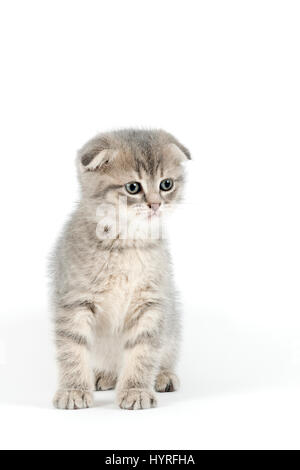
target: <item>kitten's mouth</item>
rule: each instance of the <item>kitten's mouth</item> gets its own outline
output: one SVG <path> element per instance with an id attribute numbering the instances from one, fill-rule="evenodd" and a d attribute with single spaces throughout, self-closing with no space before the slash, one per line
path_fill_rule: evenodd
<path id="1" fill-rule="evenodd" d="M 136 216 L 148 219 L 152 219 L 160 218 L 162 214 L 162 212 L 161 208 L 160 208 L 156 210 L 143 207 L 137 207 L 135 213 Z"/>
<path id="2" fill-rule="evenodd" d="M 157 211 L 149 210 L 145 209 L 147 210 L 140 210 L 135 213 L 137 214 L 135 215 L 140 216 L 149 220 L 154 219 L 160 218 L 161 214 L 162 214 L 161 211 Z"/>
<path id="3" fill-rule="evenodd" d="M 161 212 L 157 211 L 152 211 L 152 210 L 148 212 L 147 217 L 149 219 L 155 218 L 159 218 L 161 216 Z"/>

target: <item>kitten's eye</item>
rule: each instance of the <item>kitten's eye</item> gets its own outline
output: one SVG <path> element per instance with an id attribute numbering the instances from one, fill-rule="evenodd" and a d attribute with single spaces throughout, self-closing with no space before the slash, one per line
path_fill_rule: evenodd
<path id="1" fill-rule="evenodd" d="M 161 181 L 160 185 L 160 189 L 164 191 L 170 191 L 168 190 L 172 189 L 173 185 L 174 184 L 172 179 L 168 178 L 170 179 L 165 179 Z"/>
<path id="2" fill-rule="evenodd" d="M 141 187 L 140 183 L 136 182 L 130 182 L 125 185 L 125 187 L 128 193 L 132 194 L 136 194 L 140 192 L 141 191 Z"/>

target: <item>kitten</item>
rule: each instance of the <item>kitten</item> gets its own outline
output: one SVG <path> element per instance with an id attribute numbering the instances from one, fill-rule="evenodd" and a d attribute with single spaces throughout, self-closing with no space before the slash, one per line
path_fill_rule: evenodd
<path id="1" fill-rule="evenodd" d="M 155 392 L 169 392 L 178 389 L 179 381 L 174 371 L 179 346 L 180 328 L 168 252 L 164 238 L 161 233 L 163 216 L 179 201 L 182 194 L 184 178 L 182 163 L 191 157 L 189 151 L 171 135 L 161 130 L 122 130 L 98 135 L 87 143 L 79 152 L 77 162 L 81 191 L 81 200 L 59 240 L 52 260 L 53 284 L 53 301 L 57 356 L 59 371 L 59 387 L 54 399 L 56 408 L 73 409 L 89 407 L 93 404 L 93 390 L 106 390 L 117 387 L 117 404 L 124 409 L 141 409 L 156 406 Z"/>

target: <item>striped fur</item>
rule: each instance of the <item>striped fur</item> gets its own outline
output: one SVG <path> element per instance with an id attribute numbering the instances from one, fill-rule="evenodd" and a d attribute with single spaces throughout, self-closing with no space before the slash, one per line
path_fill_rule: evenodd
<path id="1" fill-rule="evenodd" d="M 59 385 L 53 403 L 57 408 L 72 409 L 92 406 L 92 391 L 117 388 L 117 403 L 121 408 L 132 409 L 148 408 L 156 405 L 155 389 L 160 392 L 177 390 L 179 382 L 174 372 L 178 353 L 180 334 L 179 316 L 172 279 L 169 254 L 165 240 L 158 236 L 163 216 L 180 201 L 184 182 L 184 175 L 181 163 L 190 158 L 189 151 L 171 135 L 163 131 L 122 130 L 97 136 L 86 144 L 79 152 L 77 162 L 79 179 L 81 186 L 81 200 L 58 241 L 51 263 L 52 285 L 52 296 L 59 377 Z M 126 193 L 125 184 L 133 181 L 141 183 L 142 191 L 134 196 Z M 174 186 L 169 192 L 160 191 L 160 181 L 165 178 L 173 178 Z M 126 210 L 126 224 L 123 223 L 120 198 L 124 199 L 128 196 Z M 153 211 L 151 204 L 161 204 L 158 217 Z"/>

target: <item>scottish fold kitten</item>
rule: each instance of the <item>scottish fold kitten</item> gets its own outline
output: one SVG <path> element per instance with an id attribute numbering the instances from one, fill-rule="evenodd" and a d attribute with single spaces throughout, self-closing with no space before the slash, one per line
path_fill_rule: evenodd
<path id="1" fill-rule="evenodd" d="M 123 409 L 141 409 L 156 406 L 155 390 L 159 392 L 170 392 L 178 389 L 179 381 L 174 371 L 178 352 L 180 332 L 179 317 L 175 299 L 169 255 L 164 235 L 163 226 L 164 217 L 178 202 L 182 194 L 184 179 L 183 162 L 190 158 L 190 152 L 171 135 L 161 130 L 122 130 L 98 135 L 91 140 L 79 151 L 77 163 L 81 192 L 81 199 L 57 244 L 52 261 L 53 303 L 59 379 L 59 385 L 53 404 L 60 409 L 77 409 L 93 406 L 93 390 L 108 390 L 116 387 L 117 404 Z"/>

